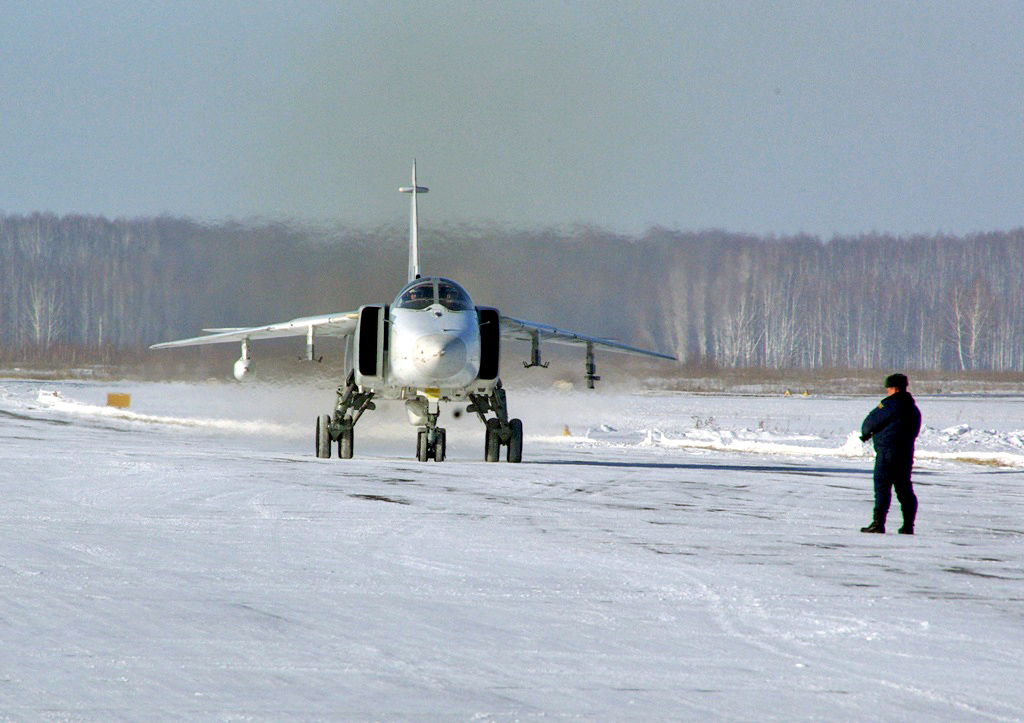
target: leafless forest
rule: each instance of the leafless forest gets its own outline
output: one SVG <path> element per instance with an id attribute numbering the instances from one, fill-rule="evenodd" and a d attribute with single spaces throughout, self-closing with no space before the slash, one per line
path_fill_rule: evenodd
<path id="1" fill-rule="evenodd" d="M 499 228 L 423 226 L 424 271 L 449 276 L 465 284 L 478 304 L 496 306 L 513 315 L 674 352 L 687 363 L 712 368 L 882 369 L 1021 371 L 1024 367 L 1024 229 L 962 237 L 941 235 L 901 237 L 876 234 L 821 240 L 809 237 L 761 238 L 717 231 L 683 232 L 653 228 L 640 237 L 625 237 L 595 228 L 517 230 Z M 8 363 L 89 364 L 137 357 L 151 343 L 197 334 L 202 327 L 260 324 L 304 315 L 354 309 L 364 303 L 388 302 L 405 281 L 407 231 L 403 225 L 373 229 L 319 229 L 264 222 L 204 224 L 171 217 L 110 221 L 99 216 L 0 215 L 0 360 Z"/>

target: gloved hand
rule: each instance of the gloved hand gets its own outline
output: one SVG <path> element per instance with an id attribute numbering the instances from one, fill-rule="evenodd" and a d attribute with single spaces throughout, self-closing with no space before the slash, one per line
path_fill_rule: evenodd
<path id="1" fill-rule="evenodd" d="M 871 435 L 861 435 L 859 439 L 863 442 L 867 442 L 870 438 Z"/>

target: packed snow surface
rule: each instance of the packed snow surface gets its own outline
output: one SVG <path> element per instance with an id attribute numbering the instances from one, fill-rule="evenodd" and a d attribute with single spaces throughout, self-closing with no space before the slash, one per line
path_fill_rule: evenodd
<path id="1" fill-rule="evenodd" d="M 475 417 L 443 408 L 450 458 L 441 464 L 414 462 L 415 434 L 399 405 L 383 403 L 358 423 L 354 460 L 313 458 L 313 420 L 332 406 L 333 391 L 298 386 L 0 381 L 0 718 L 19 720 L 203 719 L 510 720 L 542 718 L 601 720 L 726 719 L 924 720 L 942 719 L 1024 720 L 1024 509 L 1024 400 L 1017 397 L 919 397 L 926 426 L 919 441 L 915 479 L 920 506 L 917 536 L 865 535 L 857 530 L 870 518 L 872 453 L 854 434 L 877 398 L 735 396 L 509 391 L 511 412 L 525 421 L 524 463 L 483 463 L 483 428 Z M 129 411 L 104 407 L 108 391 L 132 394 Z M 895 500 L 890 528 L 900 525 Z"/>

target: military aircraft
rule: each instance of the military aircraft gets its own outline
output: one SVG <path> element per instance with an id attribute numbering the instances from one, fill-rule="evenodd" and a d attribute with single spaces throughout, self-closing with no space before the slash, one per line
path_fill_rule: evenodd
<path id="1" fill-rule="evenodd" d="M 501 339 L 523 340 L 531 344 L 529 367 L 542 366 L 540 346 L 541 341 L 585 347 L 586 359 L 585 376 L 590 389 L 597 380 L 594 348 L 675 360 L 672 356 L 504 315 L 494 308 L 475 305 L 467 291 L 455 281 L 442 277 L 422 277 L 420 264 L 417 198 L 429 190 L 418 185 L 414 160 L 411 186 L 398 189 L 411 195 L 408 280 L 391 304 L 370 304 L 353 311 L 298 318 L 284 322 L 255 327 L 204 329 L 204 336 L 155 344 L 154 349 L 234 342 L 241 344 L 241 355 L 234 365 L 234 376 L 241 381 L 252 366 L 250 341 L 272 337 L 306 336 L 306 360 L 314 360 L 315 336 L 345 338 L 344 384 L 338 387 L 334 412 L 317 417 L 314 449 L 318 458 L 329 458 L 336 440 L 339 458 L 353 458 L 355 426 L 365 411 L 375 409 L 374 400 L 404 400 L 409 422 L 418 428 L 416 456 L 421 461 L 446 459 L 446 432 L 437 425 L 441 402 L 467 403 L 466 411 L 476 413 L 485 426 L 484 460 L 497 463 L 504 446 L 508 463 L 522 461 L 523 427 L 520 419 L 511 418 L 500 376 Z"/>

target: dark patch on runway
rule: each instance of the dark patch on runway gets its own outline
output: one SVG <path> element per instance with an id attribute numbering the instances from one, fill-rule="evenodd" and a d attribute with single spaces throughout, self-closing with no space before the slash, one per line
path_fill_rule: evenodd
<path id="1" fill-rule="evenodd" d="M 366 494 L 350 494 L 349 496 L 353 498 L 374 501 L 378 501 L 403 505 L 410 505 L 411 503 L 406 500 L 398 499 L 380 495 Z"/>
<path id="2" fill-rule="evenodd" d="M 799 543 L 803 546 L 813 547 L 823 549 L 845 549 L 847 545 L 840 543 Z"/>
<path id="3" fill-rule="evenodd" d="M 958 567 L 952 567 L 942 568 L 947 572 L 983 578 L 1003 580 L 1016 580 L 1016 578 L 980 572 L 969 568 L 956 566 Z"/>

